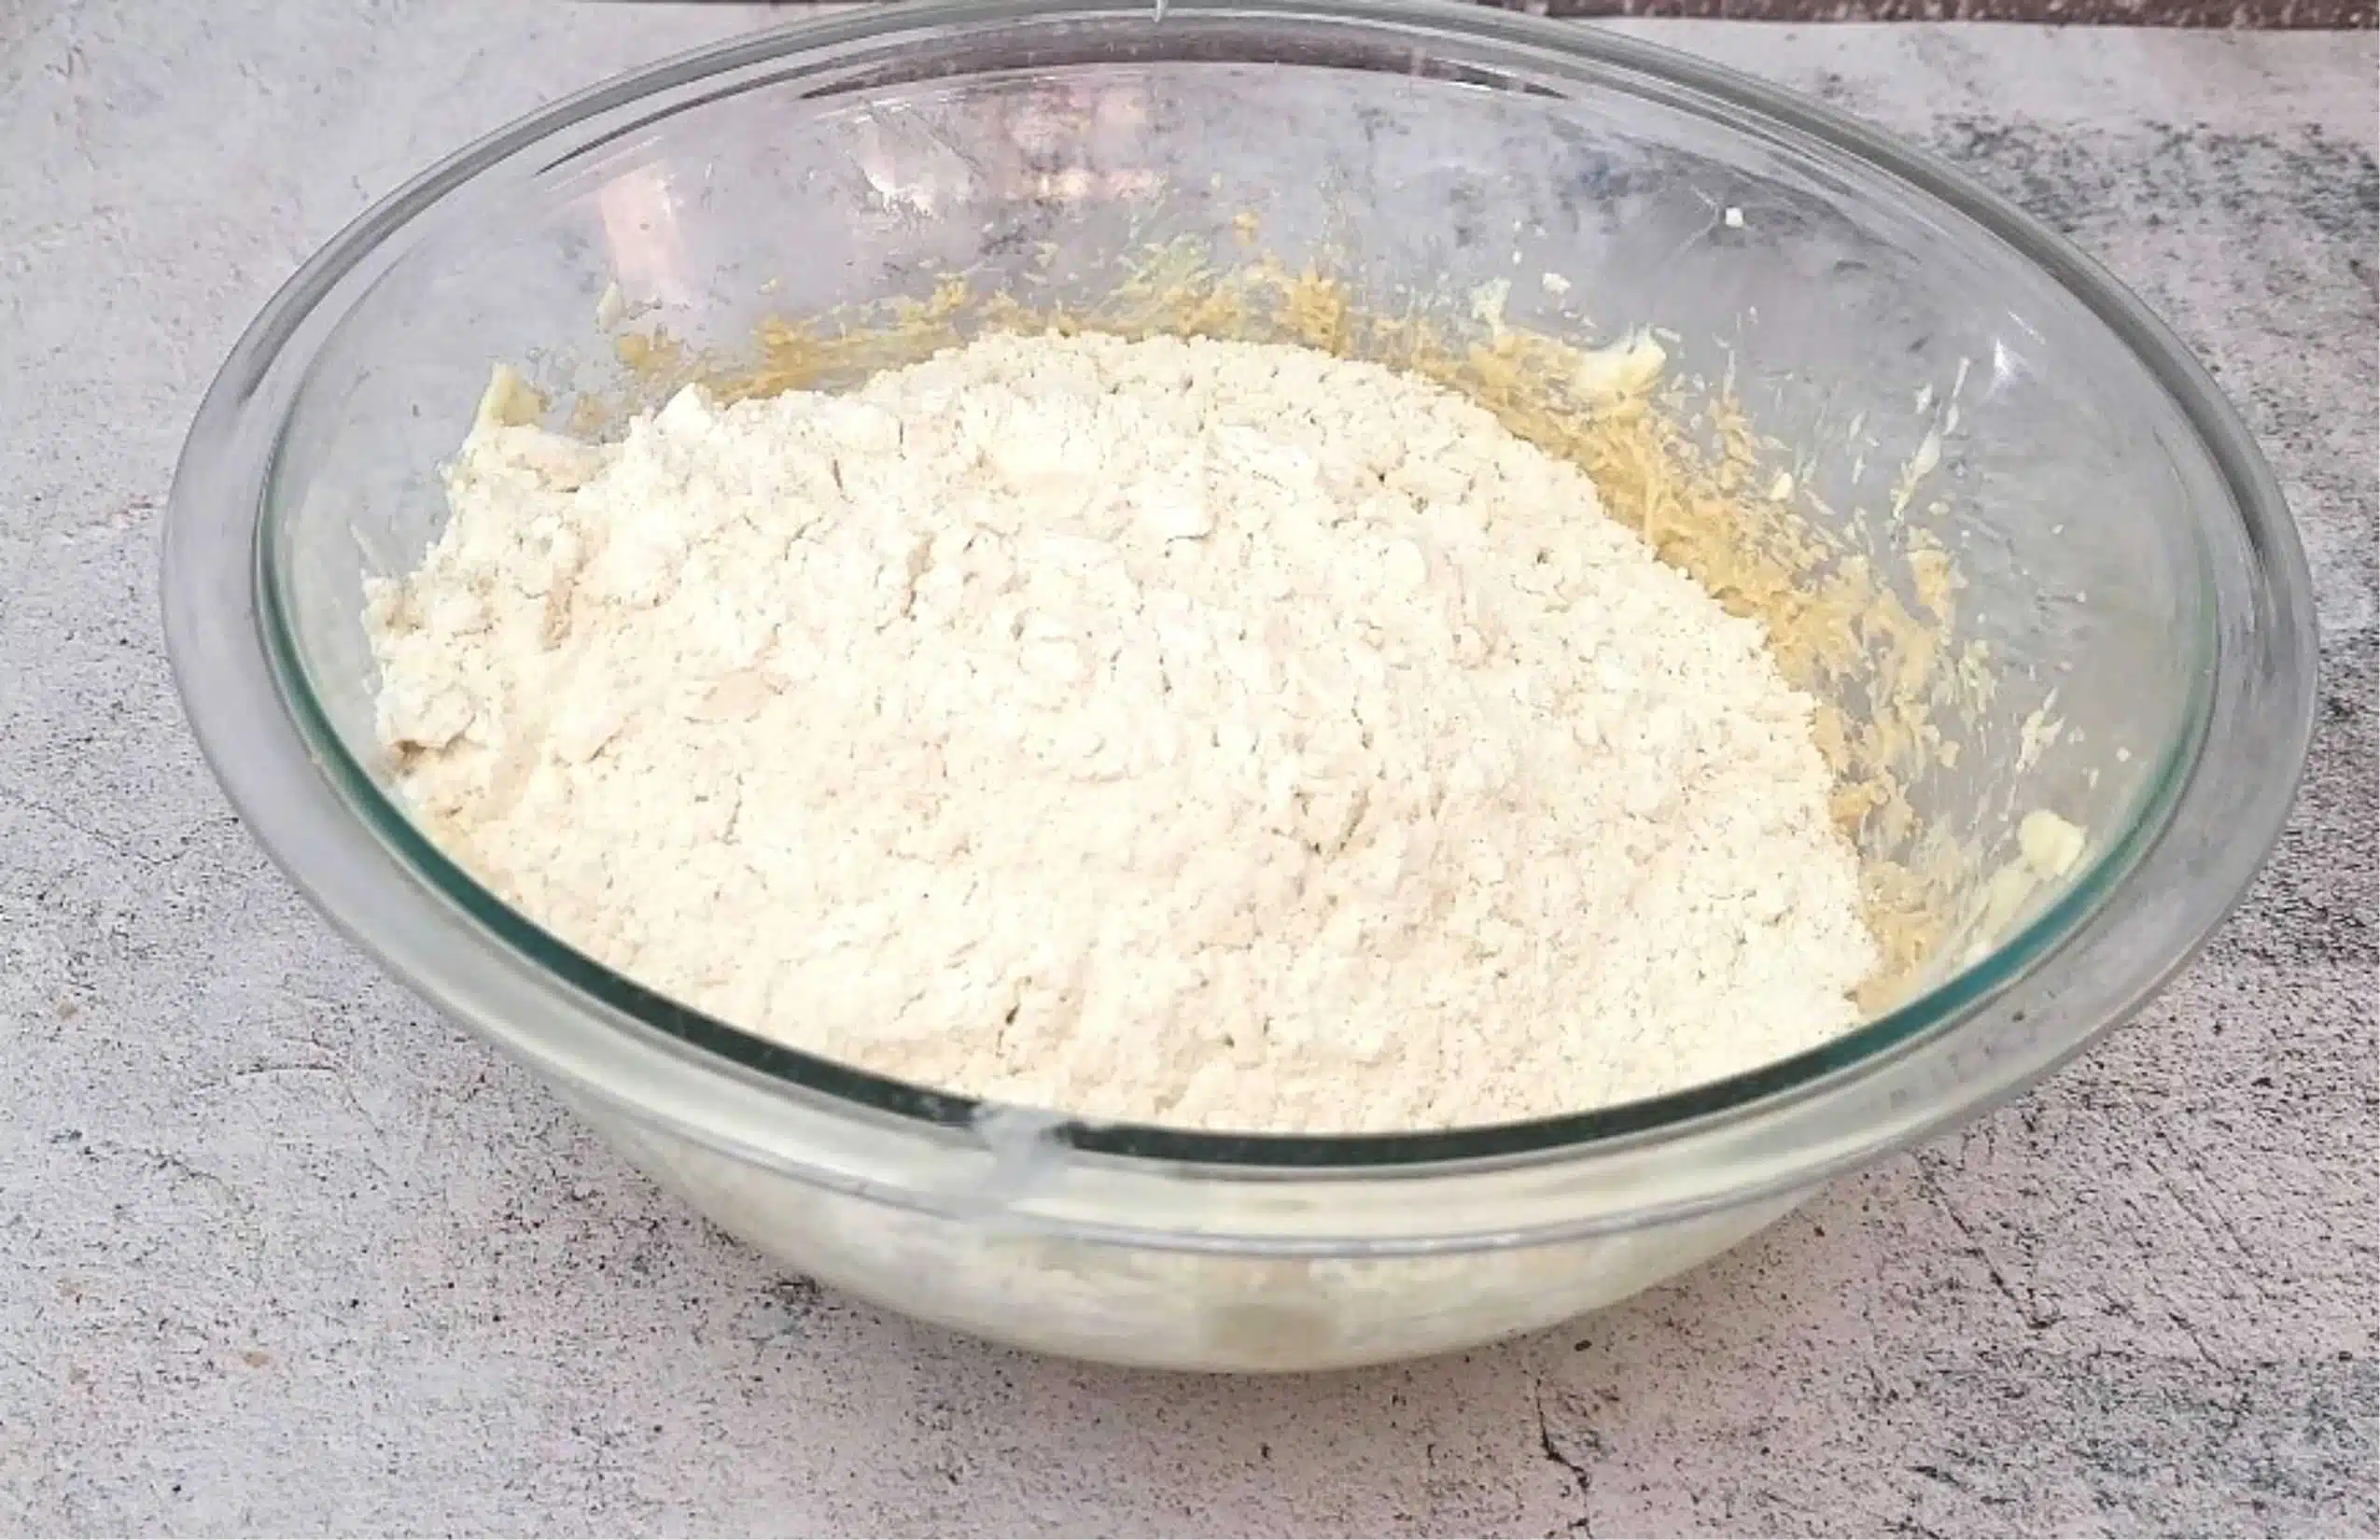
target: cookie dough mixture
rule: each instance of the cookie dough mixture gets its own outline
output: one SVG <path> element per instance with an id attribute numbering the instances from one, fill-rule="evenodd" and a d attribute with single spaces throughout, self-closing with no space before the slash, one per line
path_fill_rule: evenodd
<path id="1" fill-rule="evenodd" d="M 581 442 L 535 427 L 537 401 L 502 371 L 448 477 L 452 522 L 412 575 L 371 581 L 367 622 L 383 677 L 379 726 L 402 791 L 432 836 L 510 903 L 613 970 L 759 1034 L 918 1083 L 1094 1116 L 1246 1130 L 1394 1131 L 1560 1113 L 1685 1087 L 1813 1046 L 1855 1022 L 1851 994 L 1875 963 L 1853 853 L 1830 821 L 1810 699 L 1783 682 L 1761 636 L 1600 511 L 1594 485 L 1457 396 L 1410 376 L 1296 347 L 1201 341 L 1001 335 L 875 377 L 849 394 L 792 393 L 723 407 L 692 387 L 610 445 Z"/>

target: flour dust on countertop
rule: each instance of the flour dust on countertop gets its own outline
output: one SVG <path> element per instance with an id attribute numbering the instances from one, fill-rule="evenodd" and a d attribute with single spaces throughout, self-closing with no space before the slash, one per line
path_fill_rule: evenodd
<path id="1" fill-rule="evenodd" d="M 1875 964 L 1853 852 L 1832 824 L 1810 699 L 1782 680 L 1756 623 L 1736 617 L 1609 517 L 1586 475 L 1509 434 L 1484 409 L 1417 378 L 1295 347 L 1204 341 L 995 335 L 843 392 L 721 404 L 692 387 L 606 445 L 536 427 L 537 401 L 501 370 L 447 479 L 452 521 L 413 574 L 371 581 L 367 621 L 383 678 L 378 726 L 403 793 L 432 836 L 508 902 L 609 968 L 758 1034 L 921 1084 L 1103 1118 L 1248 1130 L 1384 1132 L 1550 1115 L 1682 1088 L 1803 1050 L 1855 1024 L 1852 993 Z"/>

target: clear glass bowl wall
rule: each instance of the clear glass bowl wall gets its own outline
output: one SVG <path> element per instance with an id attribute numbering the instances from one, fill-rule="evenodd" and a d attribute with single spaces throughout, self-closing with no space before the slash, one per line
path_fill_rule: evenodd
<path id="1" fill-rule="evenodd" d="M 1825 1177 L 2021 1085 L 2135 1005 L 2219 917 L 2270 844 L 2311 712 L 2303 562 L 2264 469 L 2227 408 L 2163 329 L 2066 247 L 1951 175 L 1795 99 L 1626 40 L 1481 12 L 1257 4 L 1217 10 L 992 6 L 901 9 L 735 43 L 566 102 L 435 170 L 335 242 L 244 339 L 191 436 L 168 536 L 168 632 L 195 725 L 249 823 L 323 907 L 415 986 L 526 1059 L 646 1169 L 735 1232 L 807 1271 L 921 1315 L 1030 1346 L 1127 1362 L 1255 1370 L 1345 1364 L 1437 1351 L 1552 1322 L 1636 1291 L 1769 1224 Z M 693 347 L 746 352 L 761 321 L 929 296 L 948 274 L 1043 304 L 1093 302 L 1159 245 L 1242 267 L 1252 221 L 1267 257 L 1327 272 L 1378 313 L 1502 284 L 1506 324 L 1591 343 L 1641 325 L 1665 328 L 1674 374 L 1730 383 L 1757 428 L 1803 453 L 1802 508 L 1820 522 L 1886 506 L 1912 456 L 1939 455 L 1910 517 L 1841 527 L 1907 596 L 1909 528 L 1932 529 L 1961 576 L 1956 639 L 1988 644 L 1998 689 L 1951 727 L 1960 753 L 1909 786 L 1921 820 L 2012 856 L 2015 819 L 2040 806 L 2088 831 L 2085 859 L 1985 947 L 1929 972 L 1925 991 L 1827 1050 L 1675 1098 L 1535 1126 L 1389 1140 L 1220 1140 L 1158 1130 L 1053 1128 L 788 1053 L 644 994 L 514 916 L 413 833 L 379 768 L 360 580 L 413 565 L 444 518 L 437 469 L 460 441 L 491 364 L 514 362 L 554 399 L 637 397 L 597 312 L 612 287 Z M 2046 707 L 2070 726 L 2019 763 Z M 2280 768 L 2242 758 L 2240 734 L 2275 747 Z M 1856 679 L 1838 701 L 1855 721 L 1869 708 Z"/>

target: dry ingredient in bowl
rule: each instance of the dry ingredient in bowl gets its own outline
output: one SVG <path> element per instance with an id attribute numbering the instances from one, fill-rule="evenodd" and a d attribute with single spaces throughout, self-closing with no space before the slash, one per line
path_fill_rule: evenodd
<path id="1" fill-rule="evenodd" d="M 453 521 L 412 576 L 371 582 L 367 622 L 383 676 L 379 727 L 404 792 L 434 838 L 525 914 L 609 967 L 754 1032 L 912 1081 L 1101 1117 L 1253 1130 L 1391 1131 L 1553 1114 L 1680 1088 L 1813 1046 L 1856 1020 L 1850 994 L 1877 961 L 1804 696 L 1783 682 L 1756 623 L 1736 618 L 1600 510 L 1593 484 L 1448 390 L 1383 368 L 1284 345 L 1055 335 L 989 337 L 834 395 L 799 392 L 724 407 L 689 388 L 612 446 L 579 442 L 533 426 L 537 402 L 501 371 L 448 479 Z"/>

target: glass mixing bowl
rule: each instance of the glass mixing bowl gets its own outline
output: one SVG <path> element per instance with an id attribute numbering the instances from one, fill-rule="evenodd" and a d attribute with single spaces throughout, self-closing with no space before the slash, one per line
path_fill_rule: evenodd
<path id="1" fill-rule="evenodd" d="M 2009 1096 L 2135 1010 L 2215 926 L 2271 847 L 2290 800 L 2312 720 L 2314 642 L 2305 564 L 2272 476 L 2205 373 L 2139 303 L 2061 240 L 1947 167 L 1800 98 L 1626 38 L 1489 10 L 1323 0 L 1239 0 L 1217 7 L 1066 1 L 875 8 L 715 47 L 567 99 L 459 153 L 367 213 L 294 277 L 237 345 L 198 415 L 174 485 L 165 548 L 165 628 L 190 721 L 248 827 L 326 913 L 399 976 L 528 1064 L 651 1175 L 756 1245 L 830 1282 L 972 1333 L 1096 1359 L 1207 1368 L 1295 1369 L 1419 1355 L 1548 1323 L 1630 1294 L 1743 1239 L 1837 1174 Z M 1477 359 L 1512 334 L 1596 347 L 1649 326 L 1667 357 L 1665 413 L 1755 537 L 1782 518 L 1813 540 L 1791 581 L 1731 596 L 1800 638 L 1803 674 L 1894 792 L 1850 812 L 1864 857 L 1934 888 L 1946 927 L 1866 1025 L 1813 1053 L 1664 1098 L 1520 1125 L 1373 1137 L 1231 1137 L 987 1107 L 770 1043 L 639 988 L 511 912 L 407 822 L 375 748 L 360 580 L 413 565 L 443 518 L 438 468 L 460 442 L 492 364 L 509 361 L 590 423 L 646 402 L 697 361 L 744 356 L 770 315 L 931 338 L 970 323 L 952 293 L 1085 312 L 1240 275 L 1322 283 L 1356 314 L 1424 316 L 1447 359 Z M 1643 350 L 1568 356 L 1575 371 L 1625 373 Z M 1335 339 L 1360 352 L 1398 332 L 1355 327 Z M 1241 324 L 1296 330 L 1286 308 Z"/>

